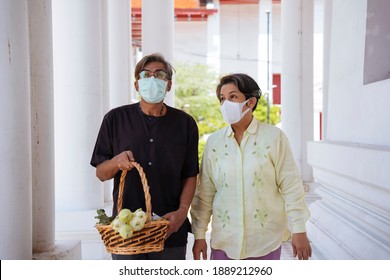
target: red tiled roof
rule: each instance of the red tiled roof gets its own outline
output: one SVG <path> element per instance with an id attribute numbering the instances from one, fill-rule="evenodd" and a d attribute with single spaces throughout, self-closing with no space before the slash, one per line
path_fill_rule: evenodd
<path id="1" fill-rule="evenodd" d="M 200 1 L 198 0 L 175 0 L 174 3 L 174 7 L 177 8 L 199 8 L 200 6 Z M 134 8 L 141 8 L 142 4 L 142 0 L 132 0 L 131 3 L 131 7 Z"/>
<path id="2" fill-rule="evenodd" d="M 259 0 L 221 0 L 219 1 L 221 5 L 224 4 L 258 4 L 259 2 Z"/>

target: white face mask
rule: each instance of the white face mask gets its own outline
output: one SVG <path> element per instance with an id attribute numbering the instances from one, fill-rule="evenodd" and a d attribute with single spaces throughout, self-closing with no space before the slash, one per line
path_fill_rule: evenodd
<path id="1" fill-rule="evenodd" d="M 250 109 L 250 108 L 246 109 L 243 113 L 242 110 L 245 105 L 249 100 L 249 99 L 241 103 L 232 102 L 227 100 L 224 101 L 220 107 L 221 112 L 224 119 L 228 124 L 234 124 L 240 121 L 243 117 Z"/>
<path id="2" fill-rule="evenodd" d="M 140 95 L 146 102 L 155 104 L 160 102 L 164 99 L 167 82 L 163 80 L 154 78 L 155 77 L 149 77 L 151 78 L 146 78 L 138 80 L 139 89 L 139 93 Z"/>

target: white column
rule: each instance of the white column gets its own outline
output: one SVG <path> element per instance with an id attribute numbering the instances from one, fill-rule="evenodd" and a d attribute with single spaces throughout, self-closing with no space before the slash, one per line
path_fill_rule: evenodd
<path id="1" fill-rule="evenodd" d="M 259 2 L 259 39 L 258 43 L 259 45 L 259 50 L 258 77 L 259 85 L 261 89 L 264 94 L 269 94 L 269 98 L 272 98 L 272 66 L 271 62 L 272 54 L 272 0 L 263 0 Z"/>
<path id="2" fill-rule="evenodd" d="M 28 22 L 27 1 L 3 0 L 1 4 L 0 15 L 0 49 L 1 56 L 0 71 L 0 143 L 0 175 L 1 179 L 0 194 L 0 209 L 2 226 L 0 238 L 0 259 L 31 259 L 32 255 L 31 177 L 30 110 L 29 79 Z"/>
<path id="3" fill-rule="evenodd" d="M 328 108 L 329 74 L 330 55 L 331 37 L 332 15 L 332 8 L 333 0 L 323 0 L 324 17 L 324 21 L 323 26 L 324 26 L 323 35 L 323 90 L 322 88 L 323 95 L 323 99 L 322 132 L 323 140 L 327 140 L 327 124 Z"/>
<path id="4" fill-rule="evenodd" d="M 112 108 L 130 103 L 130 92 L 133 85 L 131 82 L 131 69 L 130 60 L 131 52 L 130 5 L 129 0 L 117 0 L 115 1 L 108 1 L 108 25 L 109 61 L 109 74 L 110 108 Z"/>
<path id="5" fill-rule="evenodd" d="M 107 60 L 107 67 L 103 67 L 107 72 L 108 81 L 108 85 L 107 91 L 105 90 L 103 106 L 103 114 L 113 108 L 131 103 L 131 89 L 133 86 L 131 68 L 132 70 L 131 49 L 130 6 L 130 1 L 128 0 L 105 1 L 103 5 L 107 5 L 107 42 L 102 43 L 107 46 Z M 112 201 L 112 180 L 104 182 L 104 193 L 105 201 Z"/>
<path id="6" fill-rule="evenodd" d="M 218 12 L 208 16 L 207 21 L 207 65 L 211 67 L 218 72 L 220 71 L 220 13 Z M 215 9 L 219 10 L 219 4 L 214 0 Z"/>
<path id="7" fill-rule="evenodd" d="M 28 1 L 30 62 L 31 92 L 32 156 L 32 174 L 33 238 L 33 252 L 36 253 L 50 251 L 54 249 L 55 237 L 55 201 L 54 192 L 55 186 L 54 171 L 54 112 L 53 79 L 52 42 L 52 19 L 51 0 L 32 0 Z"/>
<path id="8" fill-rule="evenodd" d="M 110 79 L 110 54 L 115 55 L 115 51 L 118 51 L 115 44 L 113 44 L 109 41 L 110 37 L 111 29 L 109 24 L 110 18 L 115 22 L 113 16 L 109 11 L 113 12 L 113 9 L 109 9 L 110 5 L 112 7 L 119 3 L 121 1 L 101 1 L 102 17 L 102 46 L 102 117 L 112 108 L 111 95 L 118 97 L 121 95 L 125 97 L 127 95 L 123 92 L 111 92 L 110 86 L 115 87 L 116 91 L 121 89 L 114 84 L 119 81 L 117 80 Z M 107 180 L 101 184 L 103 188 L 103 199 L 104 203 L 108 202 L 112 202 L 112 198 L 113 180 Z M 112 32 L 116 33 L 116 30 L 112 30 Z M 120 19 L 117 16 L 116 19 Z"/>
<path id="9" fill-rule="evenodd" d="M 89 165 L 96 138 L 102 119 L 102 94 L 104 82 L 103 70 L 102 25 L 102 15 L 101 2 L 93 0 L 57 0 L 52 2 L 53 8 L 53 40 L 54 44 L 53 51 L 54 55 L 55 127 L 56 179 L 56 210 L 80 210 L 101 208 L 103 204 L 103 187 L 96 177 L 94 168 Z"/>
<path id="10" fill-rule="evenodd" d="M 309 0 L 291 1 L 293 0 L 286 0 L 282 2 L 282 73 L 281 77 L 282 99 L 282 128 L 289 138 L 293 153 L 301 172 L 302 177 L 304 181 L 312 181 L 312 170 L 310 166 L 307 162 L 307 142 L 313 139 L 313 37 L 313 2 Z"/>
<path id="11" fill-rule="evenodd" d="M 102 116 L 111 109 L 110 100 L 110 63 L 109 54 L 112 47 L 109 43 L 109 27 L 108 23 L 110 15 L 109 14 L 109 7 L 110 1 L 101 1 L 101 48 L 102 56 L 101 62 L 102 80 L 101 84 L 102 100 Z M 118 3 L 115 0 L 114 3 Z M 113 1 L 110 2 L 113 3 Z"/>
<path id="12" fill-rule="evenodd" d="M 302 178 L 305 182 L 313 182 L 313 175 L 311 166 L 308 164 L 307 147 L 309 141 L 313 141 L 314 137 L 314 91 L 313 74 L 314 30 L 314 1 L 310 0 L 302 0 L 302 67 L 301 71 L 302 83 L 302 98 L 301 102 L 302 116 L 301 136 L 302 158 L 301 168 Z"/>
<path id="13" fill-rule="evenodd" d="M 161 0 L 157 1 L 153 0 L 142 0 L 142 51 L 143 55 L 147 55 L 156 52 L 163 54 L 166 60 L 173 64 L 174 36 L 174 0 Z M 174 80 L 171 91 L 167 94 L 165 101 L 169 106 L 174 106 Z"/>

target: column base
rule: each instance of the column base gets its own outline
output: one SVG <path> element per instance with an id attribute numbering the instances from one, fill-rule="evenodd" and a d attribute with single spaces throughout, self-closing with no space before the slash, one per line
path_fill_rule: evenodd
<path id="1" fill-rule="evenodd" d="M 37 253 L 33 253 L 32 258 L 34 260 L 78 260 L 82 259 L 81 241 L 77 240 L 60 240 L 55 242 L 55 249 L 51 251 L 47 252 Z"/>
<path id="2" fill-rule="evenodd" d="M 94 260 L 111 259 L 111 255 L 107 252 L 100 235 L 95 227 L 97 220 L 94 218 L 97 214 L 95 209 L 93 210 L 66 211 L 56 212 L 56 240 L 68 241 L 75 240 L 80 240 L 82 255 L 80 259 L 87 260 Z M 107 215 L 111 215 L 111 209 L 112 207 L 111 202 L 106 204 L 104 208 L 106 211 Z"/>

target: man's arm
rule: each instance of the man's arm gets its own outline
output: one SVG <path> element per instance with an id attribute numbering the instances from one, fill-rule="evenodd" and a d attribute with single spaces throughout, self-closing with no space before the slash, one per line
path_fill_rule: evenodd
<path id="1" fill-rule="evenodd" d="M 177 231 L 182 225 L 187 218 L 188 212 L 190 206 L 194 195 L 196 184 L 196 177 L 190 177 L 183 180 L 183 189 L 180 198 L 180 205 L 178 210 L 165 214 L 164 218 L 168 219 L 170 223 L 167 235 L 167 237 L 172 233 Z"/>
<path id="2" fill-rule="evenodd" d="M 102 182 L 111 179 L 116 175 L 119 170 L 129 170 L 133 168 L 133 165 L 130 163 L 135 160 L 131 151 L 125 151 L 115 156 L 111 160 L 107 160 L 97 165 L 96 170 L 96 175 Z"/>

